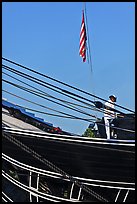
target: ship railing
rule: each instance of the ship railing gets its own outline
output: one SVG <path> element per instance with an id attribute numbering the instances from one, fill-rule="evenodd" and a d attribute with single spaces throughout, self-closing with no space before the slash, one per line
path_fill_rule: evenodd
<path id="1" fill-rule="evenodd" d="M 2 176 L 8 180 L 10 182 L 16 186 L 27 192 L 31 194 L 30 198 L 30 202 L 33 202 L 35 198 L 39 198 L 37 199 L 41 198 L 45 200 L 57 202 L 58 201 L 70 201 L 70 199 L 67 199 L 51 195 L 38 191 L 34 188 L 31 188 L 24 184 L 18 181 L 14 178 L 2 170 Z M 32 197 L 33 196 L 35 197 Z M 36 203 L 36 200 L 35 201 Z M 39 200 L 38 201 L 39 203 Z M 73 203 L 73 200 L 72 201 Z"/>
<path id="2" fill-rule="evenodd" d="M 78 192 L 76 189 L 75 183 L 72 183 L 72 185 L 69 194 L 69 199 L 61 197 L 58 197 L 44 192 L 44 193 L 39 191 L 38 187 L 40 183 L 39 180 L 39 179 L 41 175 L 44 176 L 58 179 L 65 180 L 70 183 L 69 179 L 66 179 L 62 178 L 61 174 L 54 172 L 48 171 L 41 169 L 36 168 L 25 164 L 18 161 L 2 153 L 2 158 L 17 168 L 17 167 L 22 169 L 23 170 L 27 170 L 29 173 L 29 184 L 28 186 L 21 183 L 16 179 L 9 175 L 3 171 L 2 173 L 4 177 L 17 186 L 29 192 L 30 198 L 30 202 L 33 202 L 34 200 L 37 202 L 39 202 L 39 198 L 43 198 L 44 199 L 53 201 L 58 200 L 71 201 L 73 202 L 82 200 L 81 199 L 81 193 L 82 189 L 80 187 Z M 129 191 L 134 191 L 135 189 L 135 184 L 133 183 L 122 182 L 104 181 L 92 179 L 80 178 L 76 177 L 74 178 L 78 179 L 83 182 L 83 184 L 87 185 L 88 186 L 93 186 L 91 187 L 97 186 L 101 188 L 117 189 L 118 192 L 117 193 L 115 198 L 115 202 L 117 202 L 119 198 L 121 191 L 123 190 L 125 191 L 125 195 L 123 199 L 123 202 L 125 202 L 127 197 L 129 193 Z M 76 190 L 77 194 L 77 198 L 74 198 L 73 194 L 74 194 Z M 36 179 L 34 183 L 34 179 L 32 183 L 32 177 Z M 35 174 L 35 177 L 32 175 Z"/>
<path id="3" fill-rule="evenodd" d="M 76 200 L 76 201 L 80 200 L 81 192 L 82 188 L 80 186 L 78 193 L 78 197 L 76 198 L 71 197 L 73 196 L 74 188 L 75 184 L 73 182 L 71 187 L 70 194 L 70 200 Z M 78 186 L 75 187 L 78 188 Z"/>
<path id="4" fill-rule="evenodd" d="M 68 199 L 51 195 L 44 193 L 41 192 L 36 190 L 35 188 L 30 188 L 26 185 L 25 185 L 18 181 L 14 178 L 6 173 L 2 170 L 2 176 L 3 176 L 10 182 L 14 184 L 20 188 L 28 192 L 29 194 L 30 192 L 30 202 L 36 201 L 34 202 L 39 202 L 39 198 L 41 198 L 45 200 L 57 202 L 60 201 L 67 201 L 76 202 L 81 200 L 75 199 L 70 196 L 70 199 Z M 118 198 L 121 191 L 121 190 L 120 188 L 116 196 L 115 201 L 116 203 L 118 200 Z M 126 194 L 123 200 L 123 202 L 125 202 L 128 194 L 129 192 L 129 188 L 126 192 Z M 80 198 L 80 194 L 79 192 L 79 196 Z"/>
<path id="5" fill-rule="evenodd" d="M 30 189 L 34 189 L 35 191 L 35 188 L 38 192 L 39 180 L 39 173 L 37 174 L 36 179 L 36 186 L 34 186 L 36 187 L 32 186 L 32 173 L 34 173 L 30 171 L 29 174 L 29 187 Z M 30 202 L 33 202 L 33 197 L 36 197 L 36 201 L 38 202 L 38 196 L 36 194 L 30 193 Z M 34 176 L 33 180 L 35 178 Z M 33 184 L 34 184 L 34 183 L 33 182 Z"/>
<path id="6" fill-rule="evenodd" d="M 15 134 L 26 136 L 24 135 L 34 138 L 34 137 L 39 138 L 43 138 L 53 140 L 65 141 L 69 142 L 78 143 L 95 144 L 113 145 L 117 144 L 119 146 L 135 146 L 135 140 L 126 140 L 110 139 L 110 140 L 103 138 L 93 138 L 78 136 L 69 136 L 65 135 L 55 134 L 44 132 L 34 131 L 12 128 L 7 127 L 3 127 L 3 131 L 6 133 L 11 133 L 17 135 Z"/>
<path id="7" fill-rule="evenodd" d="M 68 181 L 70 180 L 66 178 L 63 178 L 61 174 L 55 172 L 42 169 L 31 166 L 18 161 L 10 157 L 3 153 L 2 154 L 2 159 L 3 159 L 15 166 L 16 166 L 24 170 L 29 170 L 27 171 L 33 172 L 37 174 L 49 177 L 60 179 Z M 107 187 L 109 188 L 126 189 L 135 190 L 135 183 L 124 182 L 116 181 L 107 181 L 103 180 L 91 179 L 79 177 L 74 177 L 75 179 L 80 180 L 83 184 L 95 186 Z"/>
<path id="8" fill-rule="evenodd" d="M 8 197 L 2 190 L 2 200 L 5 202 L 13 202 L 13 201 L 10 197 L 9 199 L 9 195 Z"/>

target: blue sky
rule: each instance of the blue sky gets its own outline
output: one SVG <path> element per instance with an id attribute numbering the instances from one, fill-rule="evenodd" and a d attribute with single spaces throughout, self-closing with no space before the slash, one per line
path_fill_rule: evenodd
<path id="1" fill-rule="evenodd" d="M 117 96 L 117 104 L 133 110 L 135 109 L 135 2 L 86 2 L 86 8 L 87 22 L 92 64 L 92 72 L 88 62 L 83 63 L 82 59 L 79 55 L 79 39 L 82 16 L 83 2 L 2 2 L 2 56 L 6 58 L 33 69 L 54 78 L 86 91 L 94 94 L 107 100 L 109 95 L 113 94 Z M 84 121 L 77 121 L 66 119 L 62 119 L 54 117 L 37 114 L 39 116 L 52 123 L 56 126 L 60 127 L 64 130 L 81 134 L 88 127 L 89 123 Z M 7 100 L 29 107 L 33 106 L 20 100 L 16 99 L 5 93 L 3 93 L 3 97 L 9 99 Z M 63 110 L 70 114 L 70 111 L 65 109 L 60 109 L 53 104 L 46 103 L 48 106 L 59 110 Z M 3 87 L 5 90 L 9 90 L 9 86 L 3 83 Z M 39 101 L 41 104 L 45 104 L 45 102 L 33 97 L 33 100 Z M 20 90 L 13 90 L 14 93 L 20 94 Z M 31 96 L 26 96 L 24 92 L 22 95 L 31 99 Z"/>

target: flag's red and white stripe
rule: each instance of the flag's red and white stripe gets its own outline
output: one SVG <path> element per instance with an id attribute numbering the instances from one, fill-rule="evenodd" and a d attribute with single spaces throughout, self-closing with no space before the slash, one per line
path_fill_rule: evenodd
<path id="1" fill-rule="evenodd" d="M 80 37 L 80 48 L 79 53 L 82 58 L 83 58 L 83 62 L 87 61 L 86 60 L 86 41 L 87 39 L 86 34 L 86 30 L 84 18 L 84 13 L 83 11 L 82 20 L 81 26 Z"/>

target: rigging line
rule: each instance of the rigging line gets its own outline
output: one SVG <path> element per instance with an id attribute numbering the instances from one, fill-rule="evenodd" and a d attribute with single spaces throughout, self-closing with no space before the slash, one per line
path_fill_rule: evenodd
<path id="1" fill-rule="evenodd" d="M 89 122 L 95 122 L 95 120 L 91 119 L 82 118 L 74 116 L 70 117 L 67 117 L 59 115 L 52 114 L 40 111 L 38 111 L 34 109 L 30 109 L 30 108 L 19 105 L 16 105 L 16 106 L 30 110 L 36 112 L 49 115 L 60 117 L 66 118 L 73 119 L 83 120 Z M 4 90 L 1 90 L 9 94 L 21 99 L 29 102 L 33 104 L 35 104 L 39 106 L 41 105 L 35 103 L 23 98 L 9 92 Z M 134 133 L 136 132 L 133 130 L 128 129 L 120 128 L 113 126 L 112 128 L 121 130 Z M 109 125 L 99 124 L 100 125 L 106 127 L 104 126 L 108 126 Z"/>
<path id="2" fill-rule="evenodd" d="M 76 116 L 62 112 L 63 111 L 58 111 L 54 109 L 48 107 L 37 103 L 35 102 L 33 102 L 29 100 L 22 97 L 16 95 L 4 90 L 1 90 L 9 94 L 21 99 L 30 103 L 34 104 L 43 108 L 45 108 L 51 110 L 55 112 L 60 113 L 64 115 L 66 115 L 72 117 L 76 117 L 74 118 L 84 120 L 83 118 L 80 118 Z M 92 122 L 90 120 L 92 119 L 89 119 L 89 122 Z"/>
<path id="3" fill-rule="evenodd" d="M 78 112 L 84 114 L 85 114 L 91 117 L 95 117 L 96 119 L 100 119 L 98 118 L 97 117 L 86 112 L 81 110 L 81 109 L 72 108 L 70 107 L 59 103 L 47 98 L 40 95 L 39 94 L 39 92 L 38 92 L 34 91 L 34 90 L 23 87 L 24 86 L 17 85 L 13 83 L 6 80 L 2 79 L 2 81 L 6 81 L 5 82 L 14 86 L 21 89 L 33 94 L 37 96 L 45 99 L 52 102 L 65 107 Z M 114 114 L 108 113 L 109 115 L 113 115 Z M 38 94 L 36 94 L 37 92 L 38 93 Z M 36 93 L 34 93 L 35 92 L 36 92 Z"/>
<path id="4" fill-rule="evenodd" d="M 66 90 L 65 90 L 53 85 L 39 79 L 39 80 L 36 78 L 29 75 L 23 73 L 14 69 L 4 65 L 4 69 L 8 70 L 8 71 L 16 73 L 16 74 L 28 79 L 29 80 L 30 80 L 45 87 L 57 92 L 71 98 L 75 100 L 77 100 L 83 103 L 89 105 L 87 106 L 91 106 L 92 105 L 85 102 L 82 102 L 82 101 L 75 98 L 66 94 L 62 93 L 63 91 L 69 94 L 71 94 L 77 96 L 79 98 L 81 98 L 87 101 L 87 100 L 92 103 L 94 103 L 94 102 L 78 95 L 72 93 Z M 48 85 L 56 88 L 62 91 L 62 92 L 56 90 L 52 88 L 45 85 L 46 84 L 48 84 Z M 41 81 L 42 83 L 38 82 Z M 43 82 L 44 84 L 42 84 Z M 12 70 L 9 70 L 10 69 Z"/>
<path id="5" fill-rule="evenodd" d="M 24 84 L 27 84 L 27 85 L 36 89 L 39 90 L 39 89 L 36 88 L 30 85 L 29 85 L 26 83 L 21 81 L 21 80 L 15 78 L 15 77 L 8 75 L 10 74 L 4 73 L 5 74 L 11 77 L 12 78 L 13 78 L 18 81 L 19 81 Z M 93 106 L 95 108 L 96 108 L 96 111 L 104 113 L 106 111 L 104 110 L 99 109 Z M 58 100 L 63 101 L 60 99 L 55 99 Z M 40 93 L 41 92 L 44 92 L 42 91 L 40 89 Z M 50 95 L 48 94 L 44 93 L 46 94 L 44 95 Z M 53 98 L 56 98 L 52 96 L 50 96 Z M 77 108 L 76 110 L 81 110 Z M 94 109 L 89 108 L 92 110 Z M 73 106 L 72 106 L 72 107 L 76 108 Z M 108 114 L 111 115 L 111 113 Z M 48 98 L 47 100 L 49 100 Z M 12 71 L 11 70 L 11 72 L 12 72 Z M 77 99 L 76 98 L 76 100 L 77 100 Z M 83 103 L 84 103 L 84 102 L 83 101 Z M 80 105 L 79 104 L 79 106 L 80 106 Z M 92 108 L 92 105 L 91 106 Z M 82 107 L 82 106 L 81 105 L 81 107 Z M 86 107 L 85 106 L 85 108 L 86 108 Z M 87 108 L 88 108 L 88 107 L 87 106 Z M 122 112 L 121 111 L 121 113 L 122 113 Z M 97 117 L 96 116 L 96 118 L 97 118 Z"/>
<path id="6" fill-rule="evenodd" d="M 81 109 L 78 109 L 78 108 L 70 108 L 71 106 L 69 107 L 62 104 L 56 102 L 45 97 L 42 97 L 41 95 L 38 95 L 40 97 L 44 98 L 45 99 L 53 102 L 53 103 L 59 104 L 59 105 L 64 106 L 70 109 L 74 110 L 81 113 L 88 115 L 87 114 L 89 115 L 87 112 L 83 111 Z M 96 109 L 97 111 L 102 112 L 104 113 L 104 111 L 99 109 Z M 32 92 L 31 92 L 32 94 L 37 95 L 37 94 L 34 94 L 33 92 L 36 92 L 36 91 L 34 91 L 32 90 Z M 14 86 L 17 87 L 18 85 L 15 85 L 15 84 L 14 85 L 12 84 Z M 111 113 L 108 113 L 109 115 L 113 115 Z M 7 83 L 11 84 L 10 82 L 7 82 Z M 19 88 L 23 89 L 24 88 L 18 87 Z M 30 92 L 30 91 L 28 91 L 26 90 L 27 92 Z M 27 84 L 24 82 L 24 84 Z M 93 115 L 90 115 L 90 116 L 93 116 Z M 96 117 L 98 119 L 95 115 L 94 117 Z M 37 92 L 39 94 L 39 92 Z M 4 81 L 4 80 L 3 80 Z M 24 87 L 25 88 L 25 87 Z M 36 88 L 35 88 L 36 89 Z M 30 89 L 31 90 L 31 89 Z M 54 97 L 53 97 L 54 98 Z M 72 106 L 73 107 L 73 106 Z"/>
<path id="7" fill-rule="evenodd" d="M 85 18 L 86 22 L 87 38 L 88 45 L 87 48 L 88 58 L 89 58 L 88 62 L 90 66 L 91 74 L 92 75 L 93 74 L 93 70 L 92 65 L 91 56 L 90 45 L 89 38 L 88 25 L 87 19 L 86 6 L 86 2 L 84 2 Z M 95 101 L 95 96 L 94 99 Z M 95 94 L 94 93 L 94 95 L 95 95 Z"/>
<path id="8" fill-rule="evenodd" d="M 63 102 L 69 104 L 73 106 L 71 107 L 78 106 L 84 108 L 86 108 L 92 110 L 93 110 L 93 108 L 95 108 L 95 106 L 92 106 L 94 107 L 92 108 L 85 106 L 83 106 L 79 104 L 74 103 L 64 100 L 57 98 L 49 94 L 48 94 L 45 92 L 27 83 L 25 83 L 25 82 L 18 79 L 2 71 L 2 73 L 20 82 L 27 85 L 28 86 L 33 88 L 41 92 L 42 94 L 43 92 L 43 95 L 50 97 Z"/>
<path id="9" fill-rule="evenodd" d="M 9 94 L 21 99 L 29 102 L 33 104 L 35 104 L 39 106 L 42 106 L 38 104 L 30 101 L 30 100 L 25 99 L 9 92 L 4 90 L 1 90 Z M 71 115 L 72 118 L 69 119 L 73 119 L 84 120 L 90 122 L 94 122 L 94 120 L 92 119 L 87 119 L 78 117 Z M 45 114 L 52 115 L 54 116 L 54 115 L 54 114 L 44 113 L 46 112 L 36 111 L 36 110 L 25 107 L 24 106 L 16 105 L 17 106 L 25 108 L 29 110 L 35 111 L 36 112 Z M 113 126 L 114 129 L 117 129 L 130 132 L 135 133 L 135 131 L 133 130 L 128 129 L 120 128 Z M 55 116 L 61 117 L 62 117 L 64 116 L 55 115 Z M 102 126 L 106 126 L 108 125 L 100 124 Z M 57 112 L 59 111 L 56 111 L 53 109 L 52 108 L 53 111 Z M 43 107 L 48 108 L 46 106 Z M 63 113 L 61 114 L 66 114 L 64 113 Z"/>
<path id="10" fill-rule="evenodd" d="M 69 94 L 71 94 L 79 98 L 81 98 L 92 103 L 95 103 L 92 101 L 87 99 L 76 94 L 74 94 L 66 90 L 60 88 L 48 83 L 41 80 L 38 81 L 38 79 L 34 77 L 28 75 L 14 69 L 4 65 L 4 69 L 8 70 L 8 71 L 16 73 L 16 74 L 28 79 L 29 80 L 30 80 L 40 85 L 50 89 L 56 92 L 71 98 L 87 105 L 91 107 L 92 107 L 94 106 L 88 103 L 75 98 L 69 95 L 66 95 Z M 56 90 L 56 89 L 49 87 L 50 86 L 55 87 L 56 88 L 62 91 L 62 92 Z M 66 93 L 63 93 L 63 90 L 65 92 L 68 94 L 64 94 Z M 46 84 L 50 85 L 49 86 L 45 85 Z M 42 83 L 38 82 L 41 81 Z M 42 84 L 43 82 L 44 84 Z M 9 70 L 10 69 L 12 70 Z"/>
<path id="11" fill-rule="evenodd" d="M 94 95 L 90 93 L 75 87 L 65 83 L 61 81 L 54 78 L 48 76 L 39 72 L 29 68 L 20 64 L 7 59 L 3 57 L 2 58 L 2 59 L 13 64 L 18 66 L 22 68 L 30 71 L 37 74 L 47 78 L 51 80 L 55 81 L 59 83 L 69 87 L 73 89 L 81 92 L 94 97 L 96 98 L 104 101 L 106 102 L 108 101 L 100 97 Z M 117 104 L 115 104 L 116 106 L 122 108 L 131 112 L 135 113 L 136 112 L 129 109 L 124 107 Z"/>
<path id="12" fill-rule="evenodd" d="M 89 57 L 88 63 L 90 67 L 91 75 L 92 88 L 94 97 L 93 96 L 94 103 L 95 101 L 95 93 L 93 81 L 93 73 L 92 62 L 91 57 L 90 42 L 89 37 L 88 24 L 87 17 L 86 6 L 86 2 L 84 2 L 85 17 L 86 23 L 87 37 L 87 42 L 88 44 L 87 49 L 88 59 Z M 95 114 L 97 118 L 97 113 L 95 108 Z"/>
<path id="13" fill-rule="evenodd" d="M 87 37 L 88 41 L 87 39 L 88 43 L 88 47 L 89 49 L 88 50 L 89 62 L 91 70 L 91 75 L 93 72 L 92 64 L 91 57 L 90 47 L 89 38 L 88 25 L 87 19 L 86 6 L 86 2 L 84 2 L 85 18 L 86 20 L 86 27 L 87 33 Z"/>
<path id="14" fill-rule="evenodd" d="M 56 86 L 52 84 L 51 84 L 39 79 L 39 80 L 36 78 L 27 74 L 25 74 L 19 71 L 15 70 L 15 69 L 4 65 L 4 69 L 8 70 L 17 74 L 18 72 L 18 75 L 23 75 L 22 77 L 26 78 L 45 87 L 55 91 L 66 96 L 71 98 L 75 100 L 81 101 L 77 99 L 73 98 L 75 97 L 70 96 L 71 95 L 75 96 L 79 98 L 83 99 L 92 103 L 94 103 L 94 102 L 88 99 L 78 95 L 66 90 Z M 53 87 L 62 91 L 62 92 L 56 90 L 52 88 L 45 85 L 46 84 L 48 84 L 48 85 Z M 83 103 L 87 104 L 87 105 L 91 106 L 92 105 L 85 102 L 81 102 Z M 63 92 L 67 93 L 68 95 L 69 93 L 69 96 L 65 94 Z M 42 83 L 39 82 L 41 81 Z M 43 82 L 44 84 L 42 84 Z"/>
<path id="15" fill-rule="evenodd" d="M 136 132 L 133 130 L 122 128 L 117 127 L 115 126 L 111 127 L 108 125 L 103 124 L 99 123 L 99 125 L 104 126 L 105 128 L 105 126 L 109 127 L 113 129 L 114 129 L 118 130 L 116 129 L 129 132 L 134 133 Z"/>
<path id="16" fill-rule="evenodd" d="M 71 104 L 71 106 L 75 108 L 75 107 L 73 105 L 77 106 L 79 106 L 83 108 L 86 108 L 91 110 L 95 109 L 94 105 L 93 108 L 83 106 L 81 105 L 70 102 L 60 99 L 59 99 L 48 94 L 41 90 L 36 88 L 36 87 L 30 85 L 24 82 L 23 82 L 20 80 L 4 72 L 1 72 L 8 76 L 22 83 L 34 88 L 38 90 L 43 93 L 45 93 L 43 94 L 49 97 L 53 98 L 57 100 L 59 100 L 65 103 L 72 104 L 73 104 L 72 106 Z M 104 111 L 97 108 L 96 107 L 96 111 L 98 111 L 104 113 Z M 92 105 L 90 106 L 92 107 Z"/>
<path id="17" fill-rule="evenodd" d="M 53 116 L 55 116 L 69 119 L 73 119 L 84 120 L 90 122 L 95 121 L 92 119 L 82 118 L 74 116 L 65 116 L 53 114 L 41 111 L 40 111 L 33 109 L 23 106 L 19 105 L 15 105 L 17 106 L 25 109 L 30 110 L 34 112 L 35 112 L 48 115 Z M 2 91 L 6 92 L 11 95 L 13 95 L 18 98 L 21 98 L 21 97 L 18 96 L 10 93 L 10 92 L 3 90 Z M 23 99 L 21 100 L 26 100 L 24 99 L 22 98 Z"/>
<path id="18" fill-rule="evenodd" d="M 52 116 L 65 118 L 68 119 L 77 119 L 81 120 L 82 119 L 81 118 L 77 118 L 74 116 L 75 117 L 65 116 L 54 114 L 49 113 L 41 111 L 37 111 L 37 110 L 29 108 L 24 106 L 19 105 L 15 105 L 22 108 L 23 108 L 27 110 L 30 110 L 34 112 L 43 114 Z M 89 121 L 88 119 L 84 118 L 83 117 L 82 120 L 83 120 L 90 122 L 92 121 L 92 119 Z M 27 115 L 26 114 L 26 116 L 27 116 Z"/>
<path id="19" fill-rule="evenodd" d="M 96 108 L 97 111 L 104 113 L 105 111 L 97 108 L 93 106 L 95 108 Z M 12 76 L 9 75 L 5 73 L 7 75 L 11 77 L 12 78 L 16 79 L 17 81 L 21 81 L 22 83 L 22 81 L 17 79 Z M 23 82 L 23 83 L 29 85 L 27 83 Z M 28 85 L 32 87 L 34 86 Z M 58 99 L 56 100 L 60 100 L 62 99 Z M 37 88 L 33 87 L 36 89 L 37 89 Z M 79 110 L 78 107 L 77 110 Z M 111 115 L 111 113 L 108 114 Z M 48 98 L 47 100 L 49 100 Z M 77 100 L 76 98 L 75 100 Z M 84 101 L 83 103 L 85 103 Z M 92 107 L 92 105 L 90 106 Z M 73 105 L 72 107 L 74 107 Z M 92 110 L 94 109 L 90 109 Z M 11 72 L 12 72 L 12 71 L 11 70 Z M 40 89 L 38 89 L 38 90 L 39 90 Z M 48 94 L 47 93 L 47 95 L 48 95 Z M 53 98 L 54 98 L 54 97 L 53 96 Z M 79 101 L 79 100 L 78 99 L 78 101 Z M 81 101 L 81 100 L 80 99 L 80 101 Z M 86 104 L 87 104 L 87 103 L 86 102 Z M 85 106 L 85 108 L 86 108 L 86 107 Z M 87 108 L 88 108 L 88 107 L 87 106 Z M 96 116 L 96 118 L 97 118 L 97 117 Z"/>
<path id="20" fill-rule="evenodd" d="M 46 86 L 48 85 L 42 84 L 39 82 L 38 82 L 38 79 L 34 77 L 28 75 L 14 69 L 10 67 L 3 65 L 4 67 L 4 69 L 8 70 L 8 71 L 16 73 L 16 74 L 28 79 L 35 82 L 36 83 L 37 83 L 45 87 L 57 92 L 73 99 L 85 104 L 93 107 L 92 105 L 86 102 L 84 102 L 71 96 L 56 90 L 53 88 Z M 39 81 L 42 81 L 42 82 L 47 84 L 51 86 L 53 86 L 62 91 L 64 90 L 65 91 L 69 94 L 71 94 L 83 99 L 87 101 L 89 101 L 93 103 L 94 103 L 94 102 L 88 99 L 82 97 L 76 94 L 74 94 L 70 92 L 55 86 L 45 82 L 44 81 L 40 80 Z M 30 78 L 32 79 L 29 79 Z"/>
<path id="21" fill-rule="evenodd" d="M 95 117 L 95 116 L 88 113 L 86 113 L 86 112 L 81 110 L 81 111 L 76 110 L 78 109 L 72 108 L 70 107 L 62 104 L 54 101 L 50 99 L 40 95 L 38 94 L 40 93 L 31 89 L 26 88 L 20 85 L 15 84 L 6 80 L 2 79 L 3 82 L 4 80 L 4 82 L 16 87 L 23 90 L 28 92 L 29 93 L 33 94 L 44 99 L 45 99 L 54 103 L 62 106 L 70 109 L 77 112 L 87 115 L 91 117 Z"/>

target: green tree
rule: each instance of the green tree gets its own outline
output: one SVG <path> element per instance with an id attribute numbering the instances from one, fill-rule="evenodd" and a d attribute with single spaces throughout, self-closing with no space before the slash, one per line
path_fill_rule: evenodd
<path id="1" fill-rule="evenodd" d="M 93 132 L 91 128 L 87 128 L 83 135 L 82 136 L 86 137 L 90 137 L 95 138 L 94 132 Z"/>

